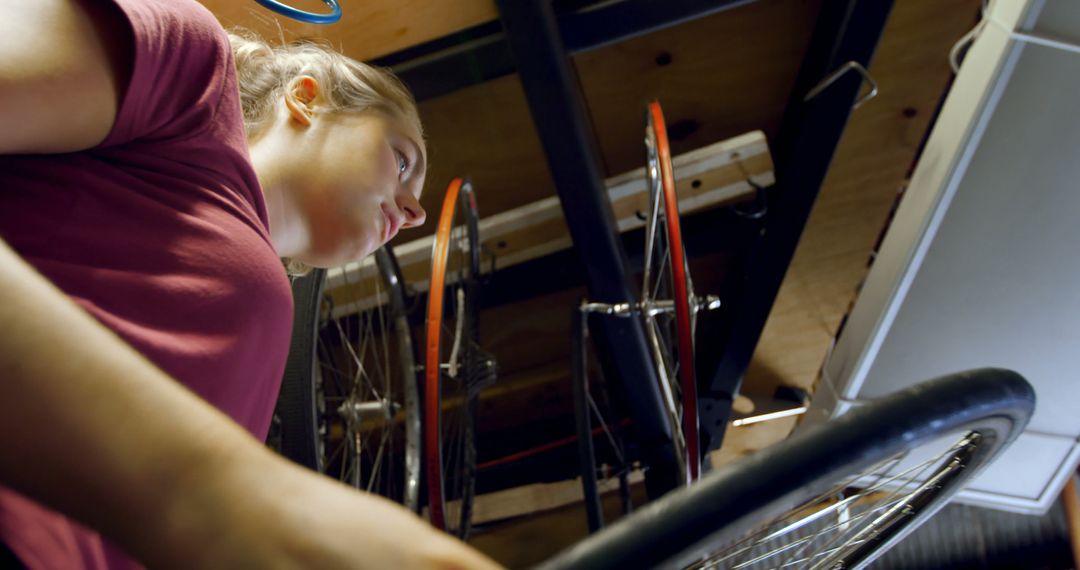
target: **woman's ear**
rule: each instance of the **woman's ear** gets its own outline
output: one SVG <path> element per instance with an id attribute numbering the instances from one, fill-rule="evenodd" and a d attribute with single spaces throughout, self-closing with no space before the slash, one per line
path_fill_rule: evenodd
<path id="1" fill-rule="evenodd" d="M 291 80 L 285 91 L 285 103 L 290 113 L 291 118 L 304 126 L 310 126 L 314 112 L 315 102 L 320 94 L 320 85 L 316 79 L 308 75 L 302 75 Z"/>

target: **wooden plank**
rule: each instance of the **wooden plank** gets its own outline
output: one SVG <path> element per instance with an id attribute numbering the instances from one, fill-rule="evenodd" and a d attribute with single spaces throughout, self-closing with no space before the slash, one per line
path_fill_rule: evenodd
<path id="1" fill-rule="evenodd" d="M 576 503 L 529 517 L 525 517 L 477 526 L 469 540 L 469 544 L 487 554 L 507 568 L 529 568 L 535 566 L 559 551 L 586 537 L 588 533 L 583 503 Z M 621 517 L 620 503 L 617 493 L 603 496 L 604 519 L 610 524 Z M 635 507 L 646 503 L 644 484 L 631 486 L 631 493 Z"/>
<path id="2" fill-rule="evenodd" d="M 880 95 L 853 113 L 762 334 L 744 381 L 746 388 L 767 394 L 783 383 L 811 390 L 840 323 L 866 271 L 868 259 L 919 146 L 952 73 L 946 57 L 953 42 L 974 25 L 979 8 L 976 0 L 913 0 L 896 2 L 869 71 L 880 86 Z"/>
<path id="3" fill-rule="evenodd" d="M 643 151 L 636 143 L 642 129 L 644 103 L 654 97 L 662 103 L 673 149 L 676 154 L 758 128 L 771 137 L 775 135 L 819 9 L 819 0 L 761 0 L 730 10 L 575 56 L 574 60 L 608 174 L 620 173 L 641 163 Z"/>
<path id="4" fill-rule="evenodd" d="M 457 0 L 450 2 L 435 0 L 366 0 L 362 2 L 342 2 L 342 19 L 337 23 L 330 25 L 305 24 L 276 14 L 251 1 L 221 0 L 199 0 L 212 11 L 224 27 L 241 26 L 252 30 L 269 40 L 287 42 L 299 39 L 324 39 L 348 56 L 360 60 L 368 60 L 451 34 L 497 18 L 497 11 L 493 0 Z M 324 12 L 328 10 L 321 0 L 286 0 L 288 4 L 299 9 L 315 12 Z"/>
<path id="5" fill-rule="evenodd" d="M 717 206 L 751 195 L 754 190 L 747 181 L 748 176 L 757 184 L 767 186 L 773 183 L 772 164 L 764 134 L 759 130 L 673 157 L 681 213 L 686 214 Z M 479 226 L 483 251 L 495 253 L 495 269 L 502 269 L 568 248 L 572 245 L 557 196 L 551 197 L 482 219 Z M 370 258 L 328 271 L 327 287 L 334 300 L 334 316 L 338 317 L 385 303 L 385 296 L 381 295 L 374 260 Z M 645 167 L 630 172 L 610 178 L 606 182 L 619 229 L 624 232 L 643 227 L 645 222 L 640 214 L 649 208 Z M 432 239 L 427 237 L 394 247 L 405 279 L 414 289 L 424 291 L 427 287 Z M 483 189 L 477 187 L 478 200 L 483 201 Z M 483 263 L 485 272 L 491 266 Z"/>
<path id="6" fill-rule="evenodd" d="M 548 511 L 583 501 L 582 481 L 577 479 L 548 483 L 537 483 L 476 496 L 474 500 L 473 513 L 473 524 L 480 524 Z M 618 479 L 606 481 L 601 481 L 598 489 L 601 495 L 618 493 Z M 644 474 L 639 468 L 628 474 L 631 485 L 644 483 Z"/>

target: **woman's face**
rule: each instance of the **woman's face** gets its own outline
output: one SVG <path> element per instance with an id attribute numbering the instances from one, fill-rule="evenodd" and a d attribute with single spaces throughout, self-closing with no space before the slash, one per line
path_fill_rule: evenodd
<path id="1" fill-rule="evenodd" d="M 401 229 L 415 227 L 424 223 L 426 215 L 419 202 L 426 172 L 426 158 L 420 134 L 380 112 L 368 111 L 357 113 L 333 113 L 316 118 L 303 137 L 304 150 L 294 163 L 303 173 L 289 187 L 289 199 L 308 231 L 307 248 L 292 258 L 312 266 L 328 267 L 362 259 L 393 238 Z"/>
<path id="2" fill-rule="evenodd" d="M 316 267 L 331 267 L 362 259 L 394 237 L 401 229 L 419 226 L 425 221 L 425 213 L 418 201 L 426 174 L 426 154 L 421 134 L 404 122 L 377 110 L 341 112 L 331 111 L 324 103 L 321 85 L 311 76 L 300 76 L 289 84 L 270 124 L 249 142 L 252 160 L 265 194 L 273 242 L 279 255 Z"/>

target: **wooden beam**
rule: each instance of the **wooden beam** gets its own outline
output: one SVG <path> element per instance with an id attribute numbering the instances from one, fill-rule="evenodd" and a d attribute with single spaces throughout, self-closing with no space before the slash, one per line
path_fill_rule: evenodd
<path id="1" fill-rule="evenodd" d="M 585 538 L 588 534 L 583 503 L 577 503 L 531 516 L 474 526 L 474 531 L 468 540 L 469 544 L 488 555 L 507 568 L 531 568 L 541 563 L 556 553 Z M 621 502 L 617 494 L 604 495 L 602 504 L 607 522 L 612 523 L 621 517 Z M 637 484 L 630 488 L 634 506 L 640 506 L 647 502 L 644 484 Z"/>
<path id="2" fill-rule="evenodd" d="M 763 132 L 753 131 L 673 158 L 677 187 L 680 198 L 679 209 L 683 215 L 750 197 L 754 190 L 746 178 L 763 187 L 773 183 L 772 162 Z M 482 219 L 479 225 L 484 271 L 490 270 L 490 254 L 494 255 L 494 268 L 501 269 L 569 248 L 572 244 L 557 197 L 553 196 Z M 385 303 L 373 258 L 329 270 L 327 288 L 334 301 L 333 317 L 339 317 Z M 644 167 L 608 179 L 606 183 L 619 230 L 624 232 L 643 227 L 645 222 L 639 214 L 648 211 L 648 196 L 645 171 Z M 431 236 L 394 247 L 406 283 L 416 290 L 427 290 L 432 240 Z M 478 188 L 479 199 L 483 200 L 484 189 Z"/>
<path id="3" fill-rule="evenodd" d="M 474 498 L 472 523 L 478 525 L 547 511 L 583 502 L 582 484 L 580 478 L 549 483 L 537 483 L 479 495 Z M 600 482 L 600 495 L 615 494 L 618 490 L 618 479 Z M 644 473 L 639 469 L 635 469 L 627 476 L 632 486 L 644 483 Z M 460 501 L 452 501 L 450 505 L 454 505 Z M 422 513 L 426 517 L 426 507 Z"/>
<path id="4" fill-rule="evenodd" d="M 493 0 L 456 0 L 452 2 L 429 0 L 366 0 L 362 2 L 342 2 L 342 19 L 334 25 L 306 24 L 281 16 L 250 1 L 222 0 L 200 0 L 218 19 L 224 27 L 240 26 L 254 31 L 273 43 L 289 42 L 301 39 L 324 39 L 347 56 L 360 60 L 368 60 L 451 34 L 498 18 Z M 289 4 L 301 9 L 319 13 L 329 11 L 321 0 L 289 0 Z"/>

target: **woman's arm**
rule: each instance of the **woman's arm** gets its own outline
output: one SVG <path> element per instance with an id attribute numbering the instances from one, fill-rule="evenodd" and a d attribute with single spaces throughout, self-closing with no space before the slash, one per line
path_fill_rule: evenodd
<path id="1" fill-rule="evenodd" d="M 69 152 L 89 148 L 104 140 L 112 127 L 131 62 L 130 32 L 122 14 L 114 4 L 98 0 L 0 0 L 0 98 L 0 154 L 50 153 Z"/>
<path id="2" fill-rule="evenodd" d="M 363 494 L 277 457 L 226 417 L 158 370 L 77 306 L 0 242 L 0 355 L 0 481 L 97 529 L 152 567 L 369 568 L 494 568 L 490 561 L 430 527 L 406 510 L 377 496 Z"/>
<path id="3" fill-rule="evenodd" d="M 99 531 L 154 568 L 231 567 L 288 568 L 494 568 L 490 561 L 430 527 L 410 512 L 380 497 L 363 494 L 285 461 L 268 450 L 235 423 L 163 373 L 81 309 L 0 241 L 0 438 L 0 482 Z M 63 153 L 92 147 L 109 135 L 130 63 L 123 17 L 111 2 L 99 0 L 0 0 L 0 153 Z"/>

